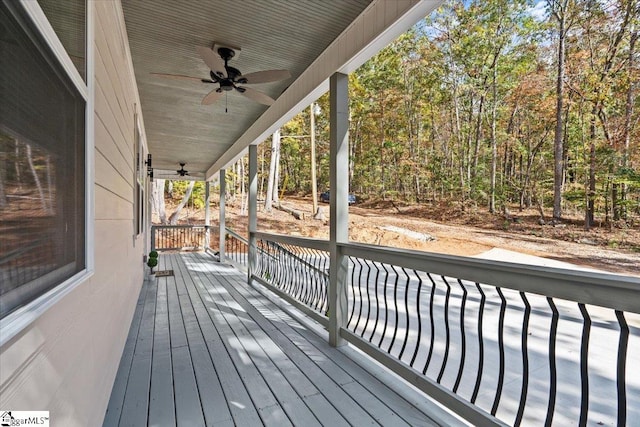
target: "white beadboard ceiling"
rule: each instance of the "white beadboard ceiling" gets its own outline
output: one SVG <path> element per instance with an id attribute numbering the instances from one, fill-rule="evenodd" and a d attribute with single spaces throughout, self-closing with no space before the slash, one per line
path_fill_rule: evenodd
<path id="1" fill-rule="evenodd" d="M 124 15 L 144 120 L 148 146 L 153 158 L 153 165 L 156 170 L 177 170 L 180 162 L 186 163 L 186 170 L 209 179 L 215 178 L 219 170 L 238 158 L 248 145 L 258 143 L 326 90 L 328 78 L 336 71 L 350 72 L 394 38 L 437 7 L 440 1 L 418 0 L 222 0 L 196 1 L 156 0 L 150 1 L 122 0 Z M 237 47 L 242 50 L 229 64 L 246 74 L 267 69 L 288 69 L 293 77 L 279 82 L 251 85 L 277 100 L 271 107 L 251 101 L 233 90 L 212 105 L 204 106 L 199 102 L 215 85 L 160 78 L 150 73 L 179 74 L 208 79 L 209 70 L 196 53 L 196 46 L 212 47 L 214 43 Z"/>

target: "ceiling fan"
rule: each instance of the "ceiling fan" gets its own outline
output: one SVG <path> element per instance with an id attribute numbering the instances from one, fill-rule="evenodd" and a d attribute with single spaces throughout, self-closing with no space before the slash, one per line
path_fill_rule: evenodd
<path id="1" fill-rule="evenodd" d="M 289 78 L 292 74 L 287 70 L 268 70 L 255 72 L 244 75 L 236 68 L 232 67 L 228 63 L 235 55 L 235 50 L 227 47 L 219 47 L 216 52 L 206 47 L 197 46 L 196 49 L 201 58 L 210 69 L 210 79 L 203 79 L 191 76 L 157 73 L 151 73 L 152 75 L 167 78 L 186 80 L 218 85 L 218 87 L 209 92 L 201 101 L 201 105 L 208 105 L 213 103 L 225 93 L 233 90 L 256 102 L 266 105 L 273 105 L 274 99 L 263 93 L 254 89 L 243 86 L 250 84 L 269 83 Z"/>
<path id="2" fill-rule="evenodd" d="M 165 169 L 161 169 L 157 168 L 153 170 L 153 179 L 163 179 L 174 180 L 178 179 L 187 180 L 204 180 L 204 172 L 194 171 L 185 170 L 186 162 L 179 162 L 180 169 L 174 170 Z"/>
<path id="3" fill-rule="evenodd" d="M 176 172 L 179 176 L 183 177 L 185 176 L 189 176 L 189 172 L 186 170 L 184 168 L 186 164 L 187 163 L 180 162 L 182 163 L 179 163 L 181 167 L 178 171 L 177 169 Z"/>

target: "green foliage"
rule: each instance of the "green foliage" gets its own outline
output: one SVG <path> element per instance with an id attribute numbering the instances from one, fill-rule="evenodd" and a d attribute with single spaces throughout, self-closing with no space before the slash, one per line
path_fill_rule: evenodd
<path id="1" fill-rule="evenodd" d="M 493 199 L 498 207 L 515 203 L 532 208 L 540 201 L 547 207 L 553 204 L 554 140 L 556 96 L 556 23 L 550 13 L 534 17 L 530 0 L 472 0 L 463 2 L 447 1 L 433 14 L 396 39 L 349 76 L 350 122 L 350 186 L 360 199 L 453 200 L 485 206 Z M 563 202 L 567 208 L 584 209 L 591 196 L 600 215 L 615 204 L 637 214 L 640 201 L 640 125 L 637 90 L 640 60 L 629 70 L 630 28 L 623 29 L 626 0 L 611 2 L 570 2 L 569 14 L 576 18 L 567 34 L 565 111 L 563 128 L 565 183 Z M 310 150 L 310 113 L 307 107 L 282 128 L 280 188 L 289 193 L 311 192 Z M 329 101 L 327 93 L 316 101 L 321 110 L 316 119 L 317 174 L 320 192 L 329 185 Z M 269 144 L 262 144 L 261 164 L 260 179 L 265 179 L 271 154 Z M 614 204 L 612 185 L 621 186 Z M 625 105 L 630 92 L 632 109 Z M 585 191 L 594 183 L 596 191 Z M 623 142 L 626 131 L 629 149 Z M 495 176 L 492 168 L 495 147 Z"/>
<path id="2" fill-rule="evenodd" d="M 147 261 L 147 266 L 151 268 L 152 269 L 158 265 L 158 259 L 153 257 L 149 257 Z"/>
<path id="3" fill-rule="evenodd" d="M 149 253 L 149 258 L 158 258 L 158 252 L 154 250 Z"/>
<path id="4" fill-rule="evenodd" d="M 203 209 L 205 204 L 205 183 L 201 181 L 196 181 L 193 188 L 191 195 L 186 205 L 197 209 Z M 171 194 L 172 199 L 179 202 L 184 197 L 189 181 L 183 180 L 172 181 L 173 190 Z M 170 182 L 166 181 L 165 186 L 168 188 Z"/>

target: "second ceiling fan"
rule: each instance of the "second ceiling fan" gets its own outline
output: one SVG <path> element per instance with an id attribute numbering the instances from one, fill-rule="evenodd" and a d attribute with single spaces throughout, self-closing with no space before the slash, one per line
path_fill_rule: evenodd
<path id="1" fill-rule="evenodd" d="M 201 58 L 210 69 L 210 75 L 211 79 L 203 79 L 195 77 L 182 75 L 155 73 L 150 73 L 156 76 L 181 80 L 198 81 L 203 83 L 216 84 L 219 86 L 211 91 L 201 100 L 201 105 L 208 105 L 213 103 L 220 98 L 226 92 L 234 90 L 248 98 L 256 102 L 266 105 L 273 105 L 274 99 L 261 92 L 243 85 L 274 82 L 292 77 L 288 70 L 268 70 L 255 72 L 244 75 L 238 69 L 233 67 L 228 64 L 229 60 L 235 56 L 235 51 L 227 47 L 219 47 L 216 52 L 206 47 L 201 46 L 197 46 L 196 49 Z"/>

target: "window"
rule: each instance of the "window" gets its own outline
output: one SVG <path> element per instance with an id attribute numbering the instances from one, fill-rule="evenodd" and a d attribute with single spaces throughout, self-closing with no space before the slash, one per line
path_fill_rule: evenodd
<path id="1" fill-rule="evenodd" d="M 17 2 L 3 1 L 0 5 L 0 121 L 0 319 L 33 300 L 85 268 L 85 115 L 86 101 Z"/>
<path id="2" fill-rule="evenodd" d="M 82 77 L 86 79 L 86 5 L 85 0 L 37 0 L 40 6 L 57 35 L 72 61 Z"/>
<path id="3" fill-rule="evenodd" d="M 134 206 L 135 236 L 139 235 L 143 233 L 145 228 L 145 185 L 146 173 L 145 158 L 143 149 L 141 133 L 138 121 L 136 116 L 135 123 L 135 132 L 134 145 L 136 152 L 134 157 L 135 161 L 135 183 Z"/>

